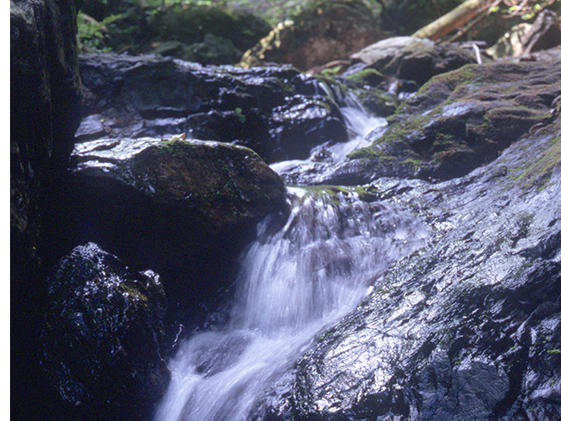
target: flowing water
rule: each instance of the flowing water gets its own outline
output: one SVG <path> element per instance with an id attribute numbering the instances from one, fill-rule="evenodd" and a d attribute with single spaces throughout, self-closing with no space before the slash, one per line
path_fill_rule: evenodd
<path id="1" fill-rule="evenodd" d="M 238 290 L 229 312 L 228 326 L 196 334 L 182 344 L 170 365 L 173 380 L 160 406 L 156 417 L 157 421 L 239 421 L 246 420 L 256 400 L 286 372 L 320 332 L 357 305 L 389 264 L 420 245 L 425 237 L 425 230 L 412 216 L 396 212 L 382 203 L 367 203 L 360 200 L 359 195 L 351 190 L 289 188 L 292 210 L 285 226 L 271 234 L 267 221 L 262 222 L 257 239 L 245 252 L 237 282 Z"/>
<path id="2" fill-rule="evenodd" d="M 366 295 L 389 264 L 420 246 L 426 237 L 425 228 L 410 215 L 397 212 L 384 203 L 362 201 L 355 190 L 334 188 L 288 188 L 292 212 L 283 227 L 273 233 L 270 226 L 276 221 L 263 221 L 256 240 L 244 253 L 236 282 L 237 290 L 227 314 L 227 325 L 196 334 L 182 343 L 169 366 L 172 372 L 171 384 L 157 411 L 156 421 L 246 421 L 258 398 L 281 377 L 321 332 L 357 305 Z M 333 162 L 337 162 L 362 143 L 365 134 L 386 124 L 384 119 L 367 115 L 357 102 L 348 97 L 342 113 L 353 136 L 348 143 L 321 146 L 329 151 Z"/>

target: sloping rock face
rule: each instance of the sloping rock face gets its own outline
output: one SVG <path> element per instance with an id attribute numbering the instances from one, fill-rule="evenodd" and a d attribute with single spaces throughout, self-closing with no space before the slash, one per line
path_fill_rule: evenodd
<path id="1" fill-rule="evenodd" d="M 552 420 L 561 418 L 561 393 L 558 379 L 561 372 L 561 120 L 557 119 L 521 138 L 492 163 L 454 180 L 433 185 L 417 180 L 378 179 L 372 186 L 380 191 L 380 197 L 417 212 L 434 228 L 434 237 L 426 247 L 395 263 L 373 287 L 373 291 L 356 310 L 318 336 L 317 341 L 273 391 L 263 398 L 261 407 L 255 412 L 255 419 L 339 420 L 344 419 L 368 420 L 385 419 L 416 420 Z"/>
<path id="2" fill-rule="evenodd" d="M 449 73 L 434 77 L 414 96 L 405 101 L 396 114 L 389 119 L 389 125 L 385 133 L 374 132 L 369 135 L 373 142 L 371 147 L 357 150 L 348 156 L 349 161 L 336 166 L 315 183 L 354 184 L 364 184 L 380 177 L 391 176 L 437 180 L 443 180 L 462 176 L 479 166 L 494 160 L 501 151 L 529 130 L 533 130 L 551 121 L 553 115 L 551 110 L 557 106 L 561 92 L 561 61 L 526 63 L 498 62 L 481 65 L 470 65 Z"/>
<path id="3" fill-rule="evenodd" d="M 79 140 L 88 140 L 106 137 L 118 138 L 131 137 L 153 137 L 184 133 L 193 138 L 233 143 L 252 148 L 268 162 L 279 160 L 308 158 L 311 148 L 330 140 L 347 140 L 348 136 L 342 116 L 337 105 L 320 87 L 317 79 L 302 74 L 290 66 L 278 66 L 244 69 L 228 66 L 202 66 L 198 64 L 151 56 L 135 57 L 99 54 L 81 56 L 81 70 L 85 93 L 84 122 L 77 134 Z"/>
<path id="4" fill-rule="evenodd" d="M 49 280 L 49 301 L 46 317 L 44 366 L 67 405 L 59 419 L 115 420 L 145 419 L 165 390 L 171 376 L 161 355 L 161 343 L 164 337 L 163 320 L 166 309 L 165 295 L 157 274 L 151 271 L 132 272 L 116 257 L 105 252 L 92 242 L 76 248 L 56 265 Z"/>
<path id="5" fill-rule="evenodd" d="M 60 200 L 69 209 L 60 209 L 60 217 L 69 244 L 82 244 L 91 240 L 136 268 L 156 270 L 162 277 L 166 292 L 173 302 L 188 306 L 216 295 L 219 288 L 227 284 L 228 275 L 236 266 L 236 259 L 242 248 L 255 234 L 256 225 L 269 214 L 283 213 L 286 209 L 285 187 L 281 178 L 265 164 L 257 154 L 246 148 L 218 143 L 193 140 L 171 140 L 143 139 L 100 140 L 78 144 L 72 156 L 72 178 L 64 193 L 65 198 Z"/>
<path id="6" fill-rule="evenodd" d="M 245 67 L 260 65 L 268 62 L 285 63 L 291 64 L 303 71 L 322 65 L 334 60 L 346 59 L 353 53 L 370 44 L 384 37 L 369 7 L 362 0 L 319 0 L 311 3 L 308 8 L 291 20 L 283 22 L 275 28 L 253 48 L 245 53 L 240 64 Z"/>

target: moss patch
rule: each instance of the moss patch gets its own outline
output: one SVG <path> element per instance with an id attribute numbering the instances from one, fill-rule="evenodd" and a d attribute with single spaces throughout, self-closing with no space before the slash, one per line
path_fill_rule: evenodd
<path id="1" fill-rule="evenodd" d="M 539 188 L 545 187 L 550 177 L 553 170 L 561 161 L 561 136 L 556 136 L 551 141 L 551 145 L 541 156 L 541 157 L 526 169 L 519 178 L 521 180 L 525 180 L 525 186 L 536 186 Z"/>

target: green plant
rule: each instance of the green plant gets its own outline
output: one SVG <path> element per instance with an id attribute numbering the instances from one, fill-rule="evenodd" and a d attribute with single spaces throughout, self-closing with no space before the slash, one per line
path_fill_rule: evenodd
<path id="1" fill-rule="evenodd" d="M 236 108 L 235 109 L 235 113 L 237 116 L 239 120 L 242 124 L 246 122 L 247 118 L 246 117 L 243 113 L 242 109 L 238 107 Z"/>
<path id="2" fill-rule="evenodd" d="M 78 36 L 77 36 L 79 47 L 82 52 L 111 52 L 112 48 L 108 46 L 108 25 L 115 23 L 121 20 L 125 17 L 125 14 L 110 15 L 99 22 L 86 14 L 79 11 L 77 17 Z"/>
<path id="3" fill-rule="evenodd" d="M 519 0 L 501 0 L 489 8 L 489 13 L 499 14 L 502 18 L 509 18 L 520 17 L 524 20 L 531 20 L 541 11 L 557 2 L 559 0 L 527 0 L 523 1 Z"/>

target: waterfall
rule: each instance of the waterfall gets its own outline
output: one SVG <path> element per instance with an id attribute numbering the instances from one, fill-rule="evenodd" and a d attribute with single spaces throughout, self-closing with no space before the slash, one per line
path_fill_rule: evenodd
<path id="1" fill-rule="evenodd" d="M 321 156 L 324 157 L 319 160 L 321 164 L 326 165 L 342 162 L 348 154 L 357 149 L 371 145 L 373 138 L 367 135 L 375 131 L 376 137 L 381 136 L 387 125 L 386 119 L 382 117 L 374 115 L 368 112 L 354 95 L 348 92 L 344 95 L 341 93 L 333 92 L 328 89 L 327 85 L 319 84 L 322 88 L 325 94 L 337 102 L 349 134 L 349 141 L 334 143 L 330 141 L 315 147 L 311 150 L 310 157 L 304 160 L 299 159 L 277 162 L 270 165 L 271 168 L 281 175 L 295 171 L 299 168 L 304 168 L 317 162 L 316 157 Z"/>
<path id="2" fill-rule="evenodd" d="M 228 324 L 195 335 L 182 343 L 169 366 L 172 373 L 171 383 L 157 411 L 156 421 L 246 421 L 257 399 L 285 373 L 319 333 L 358 304 L 389 264 L 422 244 L 426 236 L 425 229 L 412 215 L 401 213 L 380 202 L 365 203 L 353 189 L 288 188 L 293 210 L 281 230 L 272 233 L 269 224 L 274 221 L 263 221 L 256 239 L 243 254 L 237 281 L 237 290 L 228 314 Z"/>

